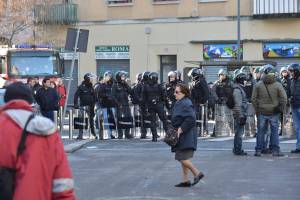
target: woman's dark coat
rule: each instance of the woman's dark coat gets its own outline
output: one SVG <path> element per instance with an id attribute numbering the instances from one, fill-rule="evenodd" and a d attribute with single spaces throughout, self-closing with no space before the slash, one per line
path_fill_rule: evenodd
<path id="1" fill-rule="evenodd" d="M 180 126 L 183 132 L 180 136 L 178 144 L 174 147 L 172 149 L 173 153 L 174 151 L 183 150 L 196 150 L 197 148 L 197 139 L 196 118 L 195 111 L 191 100 L 188 98 L 183 98 L 175 103 L 173 110 L 171 121 L 174 128 L 179 128 Z"/>

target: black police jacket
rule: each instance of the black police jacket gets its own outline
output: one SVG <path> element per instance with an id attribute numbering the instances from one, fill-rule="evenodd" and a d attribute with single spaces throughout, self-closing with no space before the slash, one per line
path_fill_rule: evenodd
<path id="1" fill-rule="evenodd" d="M 118 107 L 119 102 L 116 99 L 113 95 L 112 92 L 113 83 L 103 83 L 99 85 L 97 91 L 97 95 L 98 102 L 102 108 L 105 108 Z"/>
<path id="2" fill-rule="evenodd" d="M 205 79 L 205 78 L 202 77 L 197 80 L 192 82 L 191 87 L 191 97 L 194 104 L 204 104 L 208 101 L 209 95 L 209 91 L 207 83 Z"/>
<path id="3" fill-rule="evenodd" d="M 215 84 L 213 88 L 217 95 L 218 99 L 218 103 L 224 103 L 226 102 L 228 97 L 233 95 L 233 83 L 228 79 L 224 80 L 226 81 L 222 81 L 218 80 Z"/>
<path id="4" fill-rule="evenodd" d="M 131 89 L 132 89 L 132 93 L 131 98 L 133 104 L 138 105 L 136 104 L 140 105 L 142 102 L 142 91 L 143 83 L 139 82 L 141 83 L 137 83 L 133 84 L 133 85 Z"/>
<path id="5" fill-rule="evenodd" d="M 142 96 L 143 102 L 144 102 L 146 107 L 154 107 L 158 105 L 159 104 L 164 104 L 166 98 L 165 97 L 165 90 L 161 84 L 144 84 L 143 87 L 143 93 L 142 91 L 143 98 Z"/>
<path id="6" fill-rule="evenodd" d="M 172 109 L 175 103 L 176 103 L 176 99 L 174 94 L 177 83 L 177 81 L 173 81 L 168 83 L 167 83 L 165 87 L 166 89 L 166 106 L 168 109 Z"/>
<path id="7" fill-rule="evenodd" d="M 121 106 L 129 106 L 129 95 L 133 94 L 132 93 L 132 91 L 128 84 L 124 82 L 116 82 L 112 87 L 112 94 L 118 102 L 118 105 Z"/>
<path id="8" fill-rule="evenodd" d="M 94 91 L 92 83 L 87 83 L 83 81 L 82 83 L 77 89 L 74 95 L 74 105 L 78 105 L 78 97 L 80 100 L 80 106 L 93 106 L 95 103 L 95 98 Z"/>
<path id="9" fill-rule="evenodd" d="M 291 86 L 291 99 L 290 101 L 292 108 L 297 109 L 295 108 L 300 108 L 300 78 L 296 78 L 298 79 L 292 79 Z"/>

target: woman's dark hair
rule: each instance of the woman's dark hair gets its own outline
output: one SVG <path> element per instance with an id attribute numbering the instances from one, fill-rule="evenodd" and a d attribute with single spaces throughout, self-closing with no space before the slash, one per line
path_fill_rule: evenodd
<path id="1" fill-rule="evenodd" d="M 185 84 L 180 83 L 175 86 L 179 88 L 180 88 L 180 92 L 183 94 L 184 94 L 185 97 L 189 97 L 190 99 L 190 92 L 189 87 Z"/>

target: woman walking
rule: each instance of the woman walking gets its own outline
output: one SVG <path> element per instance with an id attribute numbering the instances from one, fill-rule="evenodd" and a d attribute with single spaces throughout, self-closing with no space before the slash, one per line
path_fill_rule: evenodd
<path id="1" fill-rule="evenodd" d="M 175 152 L 175 160 L 179 161 L 181 164 L 183 172 L 183 181 L 174 187 L 189 187 L 197 184 L 205 175 L 195 167 L 190 160 L 193 156 L 194 152 L 197 148 L 197 139 L 196 118 L 195 111 L 192 103 L 190 99 L 190 92 L 188 86 L 179 83 L 176 87 L 174 95 L 175 95 L 177 101 L 174 106 L 173 110 L 172 119 L 171 119 L 173 127 L 178 130 L 179 141 L 176 146 L 172 148 L 172 152 Z M 189 181 L 189 171 L 193 172 L 194 178 L 193 184 Z"/>

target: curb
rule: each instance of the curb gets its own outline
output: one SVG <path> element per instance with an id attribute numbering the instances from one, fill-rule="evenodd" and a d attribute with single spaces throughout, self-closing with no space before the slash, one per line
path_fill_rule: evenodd
<path id="1" fill-rule="evenodd" d="M 66 153 L 73 153 L 81 148 L 85 145 L 86 145 L 92 141 L 90 140 L 83 140 L 85 141 L 81 141 L 70 144 L 64 146 L 64 149 Z"/>

